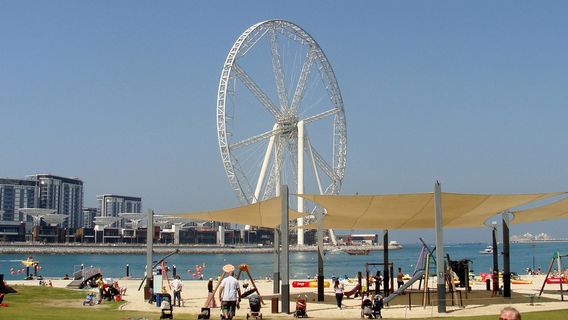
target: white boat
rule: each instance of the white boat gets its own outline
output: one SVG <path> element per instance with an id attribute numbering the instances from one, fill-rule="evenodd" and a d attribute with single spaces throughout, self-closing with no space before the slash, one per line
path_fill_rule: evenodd
<path id="1" fill-rule="evenodd" d="M 389 242 L 388 247 L 389 250 L 393 250 L 402 249 L 403 247 L 403 245 L 399 244 L 397 241 L 393 240 Z"/>
<path id="2" fill-rule="evenodd" d="M 340 254 L 344 252 L 341 248 L 336 247 L 327 251 L 325 252 L 328 254 Z"/>
<path id="3" fill-rule="evenodd" d="M 489 246 L 488 246 L 483 250 L 478 252 L 481 254 L 493 254 L 493 248 L 490 244 Z"/>

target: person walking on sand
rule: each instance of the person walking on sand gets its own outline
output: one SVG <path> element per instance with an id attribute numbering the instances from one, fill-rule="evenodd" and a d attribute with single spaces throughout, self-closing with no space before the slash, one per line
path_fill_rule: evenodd
<path id="1" fill-rule="evenodd" d="M 174 307 L 176 304 L 176 300 L 177 302 L 178 307 L 181 307 L 181 292 L 183 288 L 183 284 L 179 275 L 176 275 L 175 279 L 172 281 L 171 286 L 172 289 L 174 294 L 173 303 Z"/>
<path id="2" fill-rule="evenodd" d="M 502 309 L 499 318 L 499 320 L 521 320 L 521 316 L 520 312 L 516 309 L 512 307 L 506 307 Z"/>
<path id="3" fill-rule="evenodd" d="M 221 308 L 225 319 L 231 320 L 235 316 L 237 303 L 240 299 L 240 290 L 238 282 L 234 277 L 234 271 L 232 270 L 228 272 L 228 276 L 222 280 L 220 286 L 219 299 L 221 302 Z"/>
<path id="4" fill-rule="evenodd" d="M 336 298 L 337 304 L 337 309 L 341 310 L 342 308 L 342 301 L 344 294 L 344 287 L 342 283 L 337 279 L 336 278 L 334 285 L 334 290 Z"/>

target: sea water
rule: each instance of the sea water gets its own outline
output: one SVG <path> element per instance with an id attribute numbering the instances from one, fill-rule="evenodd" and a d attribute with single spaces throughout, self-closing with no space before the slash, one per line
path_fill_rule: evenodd
<path id="1" fill-rule="evenodd" d="M 41 266 L 40 275 L 48 277 L 61 278 L 66 274 L 70 276 L 83 265 L 86 267 L 97 266 L 101 268 L 105 277 L 120 278 L 126 276 L 126 267 L 128 263 L 130 276 L 136 278 L 143 278 L 146 260 L 145 254 L 34 254 L 33 259 L 39 261 Z M 184 280 L 198 279 L 202 276 L 195 270 L 203 266 L 201 273 L 204 279 L 219 276 L 222 266 L 229 263 L 235 265 L 248 264 L 253 278 L 273 277 L 273 253 L 253 253 L 251 254 L 178 254 L 167 258 L 167 264 L 171 269 L 175 264 L 177 272 Z M 527 268 L 541 268 L 542 272 L 546 272 L 554 253 L 568 254 L 568 243 L 549 243 L 511 243 L 511 271 L 524 274 Z M 372 251 L 367 255 L 349 255 L 345 253 L 333 254 L 328 253 L 324 257 L 324 274 L 326 278 L 347 276 L 355 277 L 358 272 L 366 273 L 366 263 L 380 263 L 384 261 L 382 251 Z M 480 244 L 449 244 L 444 247 L 445 252 L 453 260 L 468 259 L 472 261 L 471 268 L 477 274 L 492 270 L 492 255 L 479 253 L 488 245 Z M 394 263 L 395 272 L 399 266 L 404 273 L 412 274 L 415 269 L 423 266 L 419 260 L 422 244 L 406 244 L 402 249 L 389 251 L 389 260 Z M 290 277 L 294 279 L 313 277 L 317 272 L 317 252 L 290 252 Z M 19 261 L 27 259 L 27 255 L 0 254 L 0 273 L 8 280 L 23 279 L 26 272 L 15 272 L 24 268 Z M 369 266 L 368 271 L 373 274 L 378 270 L 383 270 L 383 266 Z M 502 255 L 499 255 L 499 270 L 503 269 Z M 166 255 L 154 254 L 154 260 L 158 260 Z M 434 270 L 435 266 L 433 262 L 430 267 Z M 500 245 L 498 251 L 503 251 Z M 12 268 L 15 274 L 10 274 Z M 568 267 L 567 262 L 563 268 Z"/>

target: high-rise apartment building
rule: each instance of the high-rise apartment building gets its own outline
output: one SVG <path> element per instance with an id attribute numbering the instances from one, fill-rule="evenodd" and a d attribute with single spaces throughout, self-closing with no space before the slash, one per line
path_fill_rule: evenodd
<path id="1" fill-rule="evenodd" d="M 91 208 L 87 207 L 82 209 L 83 213 L 83 225 L 81 225 L 85 228 L 94 228 L 94 220 L 97 214 L 98 210 L 97 208 Z"/>
<path id="2" fill-rule="evenodd" d="M 56 214 L 68 215 L 68 218 L 64 224 L 65 227 L 78 228 L 83 226 L 83 183 L 80 179 L 63 177 L 47 174 L 37 174 L 28 177 L 31 181 L 37 181 L 39 187 L 38 208 L 52 209 L 56 210 Z"/>
<path id="3" fill-rule="evenodd" d="M 37 206 L 38 184 L 34 181 L 19 179 L 12 179 L 2 178 L 0 181 L 0 220 L 5 221 L 27 221 L 27 217 L 20 213 L 18 209 L 25 208 L 34 208 Z"/>
<path id="4" fill-rule="evenodd" d="M 107 217 L 118 217 L 120 213 L 142 213 L 142 198 L 138 197 L 126 196 L 110 194 L 105 194 L 103 195 L 98 195 L 97 200 L 99 204 L 98 212 L 98 216 Z M 122 219 L 120 223 L 116 223 L 116 226 L 124 226 L 124 222 Z"/>

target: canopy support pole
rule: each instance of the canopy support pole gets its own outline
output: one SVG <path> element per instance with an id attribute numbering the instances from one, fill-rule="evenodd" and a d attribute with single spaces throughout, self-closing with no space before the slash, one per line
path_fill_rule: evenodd
<path id="1" fill-rule="evenodd" d="M 445 263 L 444 258 L 443 235 L 442 203 L 441 194 L 441 185 L 437 180 L 434 187 L 435 205 L 435 222 L 436 254 L 437 287 L 437 295 L 438 301 L 437 305 L 438 313 L 446 313 L 445 289 Z"/>
<path id="2" fill-rule="evenodd" d="M 388 248 L 389 238 L 388 230 L 386 228 L 383 233 L 383 252 L 384 260 L 383 279 L 384 297 L 386 297 L 390 295 L 390 288 L 389 283 L 390 285 L 389 260 L 389 252 Z"/>
<path id="3" fill-rule="evenodd" d="M 493 258 L 493 275 L 492 279 L 493 283 L 493 290 L 494 294 L 496 294 L 499 288 L 499 278 L 498 273 L 499 275 L 498 260 L 498 254 L 499 250 L 497 244 L 497 223 L 495 220 L 492 224 L 492 236 Z M 494 274 L 497 273 L 496 275 Z"/>
<path id="4" fill-rule="evenodd" d="M 153 266 L 153 215 L 154 213 L 152 209 L 147 209 L 147 235 L 146 258 L 146 288 L 152 288 L 151 282 L 153 279 L 152 264 Z"/>
<path id="5" fill-rule="evenodd" d="M 318 271 L 317 276 L 318 288 L 317 292 L 318 296 L 318 301 L 324 301 L 324 268 L 323 257 L 324 253 L 323 242 L 323 222 L 324 216 L 323 211 L 317 215 L 318 219 L 317 224 L 317 228 L 318 262 Z"/>
<path id="6" fill-rule="evenodd" d="M 281 209 L 281 226 L 280 224 L 282 248 L 281 252 L 282 264 L 282 279 L 281 290 L 282 312 L 286 314 L 290 314 L 290 296 L 289 273 L 289 191 L 287 185 L 280 185 Z"/>
<path id="7" fill-rule="evenodd" d="M 510 279 L 511 281 L 510 264 L 510 256 L 509 233 L 509 212 L 502 212 L 503 250 L 504 251 L 503 260 L 504 267 L 503 274 L 503 285 L 504 289 L 503 296 L 506 298 L 511 298 L 511 284 Z"/>
<path id="8" fill-rule="evenodd" d="M 274 254 L 273 259 L 274 257 L 273 268 L 273 293 L 276 294 L 280 292 L 280 231 L 277 227 L 274 230 L 274 239 L 273 243 L 274 247 Z"/>

